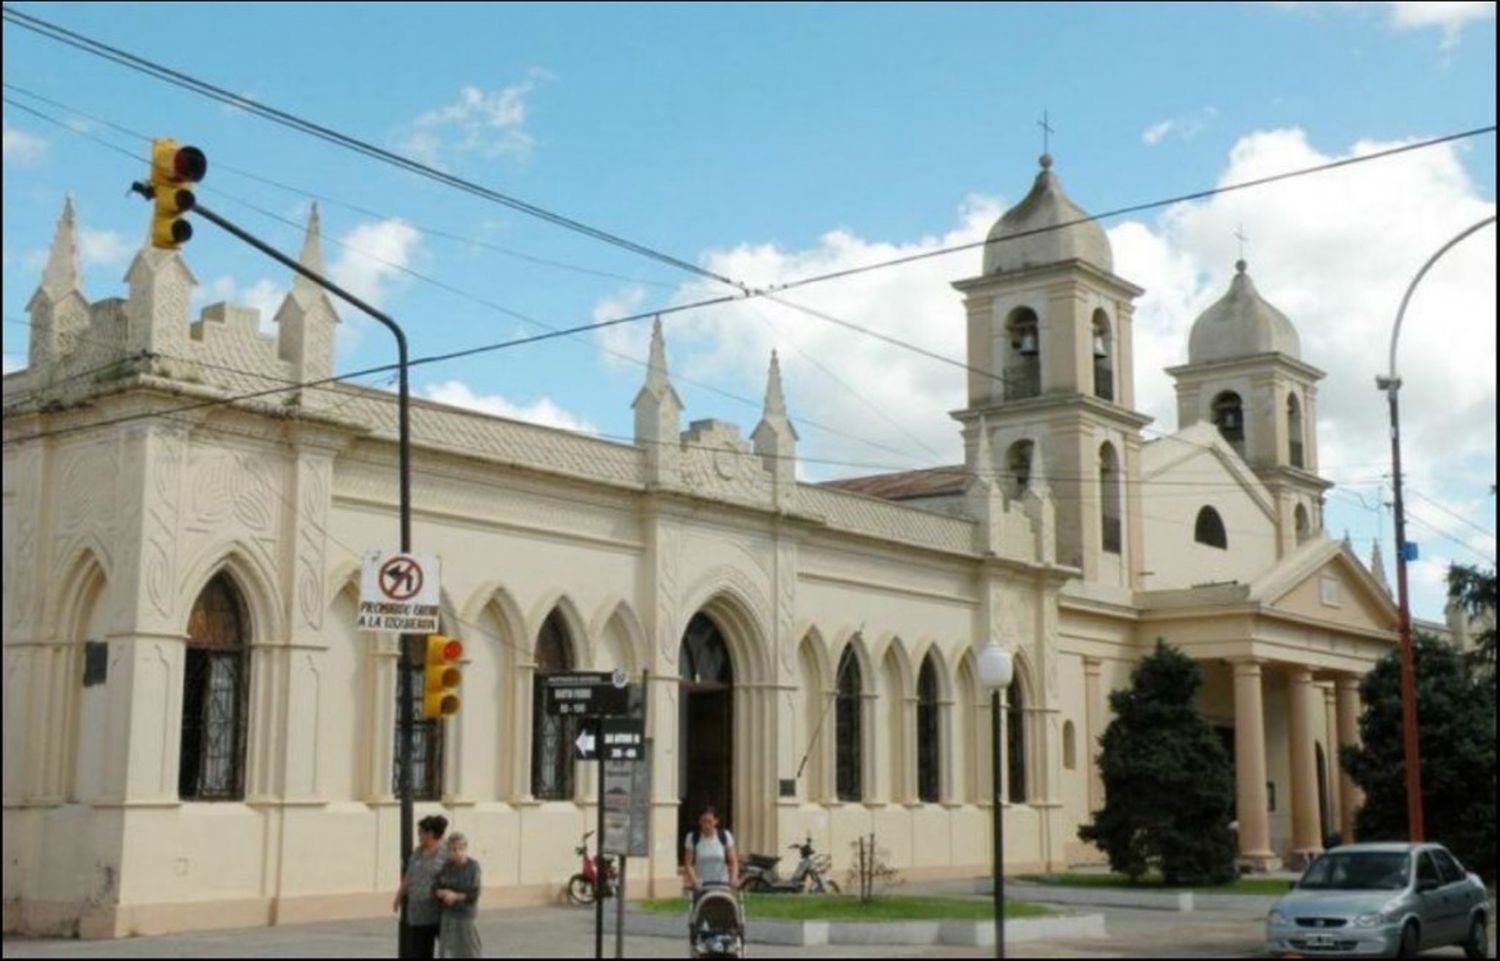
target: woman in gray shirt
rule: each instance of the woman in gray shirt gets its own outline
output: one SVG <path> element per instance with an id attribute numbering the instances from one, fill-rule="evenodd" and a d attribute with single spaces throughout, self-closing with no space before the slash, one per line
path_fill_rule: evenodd
<path id="1" fill-rule="evenodd" d="M 447 859 L 438 873 L 434 883 L 434 893 L 443 906 L 439 938 L 440 955 L 445 958 L 477 958 L 481 956 L 481 946 L 476 924 L 476 908 L 481 886 L 479 863 L 467 855 L 467 838 L 461 833 L 455 832 L 447 839 Z"/>

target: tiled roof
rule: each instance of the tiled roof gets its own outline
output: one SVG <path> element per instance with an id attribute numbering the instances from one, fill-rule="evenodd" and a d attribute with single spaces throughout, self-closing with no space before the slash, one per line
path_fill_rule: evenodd
<path id="1" fill-rule="evenodd" d="M 964 464 L 943 467 L 843 479 L 826 482 L 820 486 L 896 501 L 916 498 L 958 494 L 966 488 L 969 476 Z"/>

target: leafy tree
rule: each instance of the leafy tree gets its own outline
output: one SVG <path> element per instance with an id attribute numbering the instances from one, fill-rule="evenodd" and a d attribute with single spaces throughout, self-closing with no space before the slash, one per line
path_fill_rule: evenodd
<path id="1" fill-rule="evenodd" d="M 1450 645 L 1425 635 L 1413 638 L 1425 837 L 1448 846 L 1466 867 L 1493 882 L 1496 864 L 1496 690 L 1492 677 L 1477 671 Z M 1365 793 L 1365 802 L 1357 815 L 1356 830 L 1361 841 L 1398 840 L 1408 837 L 1399 651 L 1384 657 L 1360 684 L 1365 708 L 1360 723 L 1362 747 L 1344 749 L 1341 754 L 1346 772 Z"/>
<path id="2" fill-rule="evenodd" d="M 1495 664 L 1496 574 L 1494 568 L 1486 572 L 1474 566 L 1451 565 L 1448 575 L 1448 591 L 1450 600 L 1457 602 L 1463 611 L 1478 621 L 1484 627 L 1475 637 L 1475 646 L 1472 655 L 1476 662 L 1486 667 L 1492 676 Z"/>
<path id="3" fill-rule="evenodd" d="M 1132 686 L 1110 694 L 1115 717 L 1103 736 L 1099 767 L 1105 790 L 1105 805 L 1091 824 L 1080 827 L 1078 837 L 1103 849 L 1113 869 L 1137 881 L 1152 867 L 1159 868 L 1167 884 L 1210 884 L 1227 882 L 1235 876 L 1235 843 L 1229 827 L 1234 803 L 1233 768 L 1219 738 L 1192 703 L 1202 681 L 1200 668 L 1188 657 L 1159 639 L 1154 653 L 1140 662 L 1132 673 Z"/>

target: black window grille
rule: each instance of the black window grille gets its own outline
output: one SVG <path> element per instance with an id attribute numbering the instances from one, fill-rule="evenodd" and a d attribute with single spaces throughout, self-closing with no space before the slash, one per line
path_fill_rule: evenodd
<path id="1" fill-rule="evenodd" d="M 918 795 L 922 802 L 933 803 L 941 800 L 942 784 L 941 760 L 943 747 L 941 733 L 938 681 L 933 657 L 930 653 L 924 661 L 919 675 L 917 719 L 918 733 Z"/>
<path id="2" fill-rule="evenodd" d="M 1028 799 L 1027 788 L 1027 764 L 1024 693 L 1020 677 L 1016 675 L 1008 689 L 1007 724 L 1006 734 L 1008 757 L 1008 798 L 1012 804 L 1026 803 Z"/>
<path id="3" fill-rule="evenodd" d="M 545 677 L 549 674 L 573 671 L 572 649 L 566 624 L 561 614 L 554 610 L 547 619 L 538 638 L 536 653 L 536 672 L 534 677 L 531 791 L 533 797 L 542 800 L 571 800 L 575 791 L 575 765 L 572 755 L 572 747 L 578 733 L 578 719 L 556 716 L 545 711 Z"/>
<path id="4" fill-rule="evenodd" d="M 237 590 L 227 573 L 215 576 L 200 595 L 190 616 L 185 662 L 179 772 L 179 796 L 185 800 L 238 800 L 244 797 L 246 725 L 248 709 L 248 618 Z"/>
<path id="5" fill-rule="evenodd" d="M 413 702 L 412 757 L 413 797 L 418 800 L 441 800 L 442 782 L 444 735 L 442 720 L 423 718 L 422 713 L 424 670 L 419 664 L 411 670 L 412 698 Z M 400 794 L 400 687 L 398 678 L 396 701 L 398 708 L 394 741 L 392 792 Z"/>
<path id="6" fill-rule="evenodd" d="M 838 798 L 843 801 L 862 801 L 862 678 L 858 658 L 851 649 L 846 649 L 839 664 L 836 713 L 836 784 Z"/>

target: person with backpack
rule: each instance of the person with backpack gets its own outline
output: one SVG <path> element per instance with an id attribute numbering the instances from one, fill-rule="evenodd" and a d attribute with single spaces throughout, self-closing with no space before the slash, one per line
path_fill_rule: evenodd
<path id="1" fill-rule="evenodd" d="M 739 884 L 739 861 L 732 834 L 719 826 L 715 809 L 708 806 L 698 818 L 698 826 L 685 837 L 684 875 L 696 898 L 706 884 L 727 884 L 734 890 Z"/>

